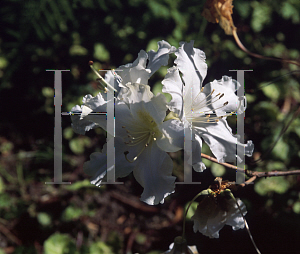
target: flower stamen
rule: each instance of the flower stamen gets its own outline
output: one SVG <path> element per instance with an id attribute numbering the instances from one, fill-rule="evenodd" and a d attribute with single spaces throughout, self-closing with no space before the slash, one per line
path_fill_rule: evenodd
<path id="1" fill-rule="evenodd" d="M 129 140 L 124 142 L 126 145 L 131 146 L 135 146 L 141 143 L 146 141 L 145 145 L 143 147 L 139 153 L 131 160 L 128 157 L 129 151 L 126 151 L 124 152 L 126 160 L 131 163 L 132 163 L 137 160 L 138 157 L 142 154 L 146 147 L 148 147 L 152 140 L 153 138 L 153 141 L 156 141 L 156 136 L 155 138 L 156 133 L 155 131 L 147 129 L 143 131 L 130 131 L 126 129 L 126 126 L 121 126 L 127 131 L 125 132 L 129 134 L 126 136 L 130 139 Z M 152 119 L 151 124 L 155 122 Z"/>

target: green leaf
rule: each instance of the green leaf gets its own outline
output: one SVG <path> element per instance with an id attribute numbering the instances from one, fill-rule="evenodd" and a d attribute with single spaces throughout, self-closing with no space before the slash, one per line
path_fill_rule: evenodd
<path id="1" fill-rule="evenodd" d="M 75 207 L 71 205 L 67 207 L 64 211 L 62 215 L 62 220 L 65 221 L 70 221 L 75 220 L 79 218 L 84 214 L 82 209 L 77 207 Z"/>
<path id="2" fill-rule="evenodd" d="M 213 163 L 211 167 L 211 171 L 214 176 L 217 177 L 221 177 L 226 171 L 225 167 L 222 165 L 215 163 Z"/>
<path id="3" fill-rule="evenodd" d="M 263 29 L 264 25 L 269 23 L 271 19 L 271 16 L 272 10 L 270 5 L 265 3 L 261 3 L 257 1 L 253 1 L 251 4 L 254 10 L 253 11 L 251 23 L 251 26 L 255 32 L 259 32 Z"/>
<path id="4" fill-rule="evenodd" d="M 147 236 L 145 234 L 139 233 L 136 235 L 136 239 L 135 239 L 137 243 L 142 245 L 143 244 L 146 242 L 147 238 Z"/>
<path id="5" fill-rule="evenodd" d="M 268 177 L 270 178 L 261 179 L 255 184 L 254 188 L 255 190 L 258 194 L 263 196 L 266 195 L 270 192 L 275 192 L 279 194 L 283 194 L 284 193 L 288 190 L 289 186 L 289 182 L 283 177 Z"/>
<path id="6" fill-rule="evenodd" d="M 280 96 L 280 91 L 276 85 L 275 84 L 271 84 L 264 86 L 264 84 L 261 84 L 263 93 L 269 98 L 273 101 L 276 102 L 277 102 Z"/>
<path id="7" fill-rule="evenodd" d="M 54 96 L 54 89 L 49 87 L 43 87 L 42 90 L 43 97 L 44 96 L 47 98 L 53 98 Z"/>
<path id="8" fill-rule="evenodd" d="M 300 214 L 300 201 L 298 201 L 294 203 L 293 207 L 293 211 L 298 214 Z"/>
<path id="9" fill-rule="evenodd" d="M 76 252 L 76 247 L 73 240 L 69 235 L 65 234 L 56 233 L 52 235 L 44 242 L 44 254 L 71 254 L 69 253 L 79 254 L 77 250 Z"/>
<path id="10" fill-rule="evenodd" d="M 91 141 L 89 137 L 82 136 L 75 138 L 71 140 L 70 139 L 69 145 L 70 149 L 76 154 L 82 154 L 84 151 L 85 147 L 89 147 L 90 145 L 90 141 Z"/>
<path id="11" fill-rule="evenodd" d="M 68 190 L 72 191 L 76 191 L 82 188 L 89 187 L 89 188 L 93 187 L 91 188 L 96 188 L 100 190 L 102 190 L 104 189 L 102 188 L 106 186 L 102 186 L 101 188 L 100 188 L 95 185 L 91 184 L 89 180 L 88 179 L 84 179 L 86 180 L 76 182 L 70 185 L 66 185 L 65 188 Z"/>
<path id="12" fill-rule="evenodd" d="M 109 51 L 105 48 L 104 44 L 100 43 L 96 43 L 94 46 L 94 57 L 99 60 L 105 62 L 106 62 L 110 59 L 110 55 Z"/>
<path id="13" fill-rule="evenodd" d="M 105 242 L 95 242 L 97 243 L 93 243 L 90 247 L 90 252 L 88 253 L 93 254 L 112 254 L 113 252 L 112 248 L 104 243 Z"/>
<path id="14" fill-rule="evenodd" d="M 37 218 L 38 222 L 43 226 L 48 226 L 52 223 L 52 219 L 50 215 L 49 214 L 44 212 L 40 212 L 39 214 L 38 212 Z"/>
<path id="15" fill-rule="evenodd" d="M 83 56 L 88 54 L 88 50 L 82 46 L 80 45 L 72 45 L 69 50 L 69 54 L 72 56 Z"/>
<path id="16" fill-rule="evenodd" d="M 10 197 L 7 193 L 4 193 L 0 194 L 0 209 L 3 208 L 8 208 L 10 207 L 12 203 L 12 199 Z"/>
<path id="17" fill-rule="evenodd" d="M 296 24 L 300 22 L 300 18 L 299 13 L 297 7 L 293 6 L 292 4 L 287 1 L 285 2 L 284 2 L 282 6 L 281 11 L 282 16 L 286 19 L 292 19 L 292 21 L 295 25 Z"/>
<path id="18" fill-rule="evenodd" d="M 278 158 L 284 161 L 288 158 L 289 151 L 289 147 L 287 143 L 285 143 L 281 138 L 277 143 L 273 150 L 272 149 L 272 154 L 273 154 Z"/>
<path id="19" fill-rule="evenodd" d="M 161 83 L 159 82 L 158 82 L 153 86 L 152 91 L 154 95 L 160 94 L 159 93 L 164 95 L 166 98 L 167 102 L 170 102 L 172 98 L 172 96 L 171 95 L 167 93 L 163 93 L 162 91 L 162 87 L 163 87 Z"/>
<path id="20" fill-rule="evenodd" d="M 64 129 L 63 132 L 63 136 L 64 138 L 69 140 L 70 139 L 73 137 L 74 132 L 72 128 L 73 127 L 68 127 Z"/>

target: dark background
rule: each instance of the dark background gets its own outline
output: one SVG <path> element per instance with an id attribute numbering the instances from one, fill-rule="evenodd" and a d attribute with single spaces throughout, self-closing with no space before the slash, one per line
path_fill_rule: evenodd
<path id="1" fill-rule="evenodd" d="M 47 185 L 43 183 L 53 181 L 53 148 L 54 108 L 53 103 L 54 73 L 44 71 L 50 69 L 72 70 L 62 73 L 63 111 L 69 111 L 75 104 L 80 104 L 84 95 L 98 93 L 94 75 L 88 65 L 88 60 L 93 60 L 97 69 L 110 69 L 135 61 L 139 50 L 157 50 L 157 41 L 164 39 L 177 48 L 180 41 L 195 41 L 195 46 L 205 52 L 209 69 L 204 84 L 227 75 L 236 78 L 235 73 L 228 71 L 235 69 L 254 70 L 245 74 L 245 87 L 248 104 L 245 121 L 245 139 L 254 141 L 255 154 L 245 162 L 250 170 L 266 171 L 279 170 L 285 171 L 299 169 L 300 149 L 300 120 L 294 116 L 300 102 L 299 81 L 299 66 L 253 58 L 240 50 L 231 36 L 225 35 L 219 25 L 208 23 L 201 15 L 205 1 L 159 0 L 106 1 L 102 0 L 55 0 L 25 1 L 1 0 L 0 5 L 0 100 L 1 104 L 0 143 L 0 253 L 160 253 L 167 250 L 174 237 L 182 234 L 182 215 L 185 205 L 202 189 L 207 188 L 216 175 L 220 175 L 223 168 L 204 160 L 208 169 L 203 173 L 194 174 L 194 181 L 201 181 L 203 185 L 178 185 L 174 194 L 167 198 L 165 204 L 151 207 L 138 201 L 142 190 L 131 175 L 123 179 L 124 185 L 97 187 L 90 185 L 88 176 L 83 173 L 82 166 L 92 152 L 100 151 L 105 141 L 105 131 L 97 129 L 82 137 L 72 132 L 69 116 L 62 116 L 63 138 L 63 181 L 71 181 L 73 185 Z M 300 232 L 300 176 L 263 179 L 234 193 L 246 203 L 248 212 L 246 217 L 253 236 L 262 253 L 298 253 Z M 264 55 L 299 60 L 300 30 L 300 2 L 296 0 L 274 0 L 252 1 L 234 1 L 233 19 L 241 40 L 249 50 Z M 192 222 L 188 221 L 186 231 L 188 245 L 197 245 L 199 253 L 256 253 L 245 229 L 234 231 L 227 225 L 221 230 L 219 239 L 210 239 L 192 230 Z M 181 181 L 183 173 L 182 157 L 181 152 L 171 155 L 174 160 L 174 173 Z M 158 92 L 167 67 L 149 80 L 154 92 Z M 235 172 L 228 168 L 222 178 L 234 181 Z M 280 131 L 295 117 L 279 140 Z M 229 121 L 235 133 L 235 117 Z M 204 146 L 203 151 L 209 155 L 209 149 Z M 262 157 L 260 163 L 254 161 Z M 276 141 L 276 146 L 270 151 Z"/>

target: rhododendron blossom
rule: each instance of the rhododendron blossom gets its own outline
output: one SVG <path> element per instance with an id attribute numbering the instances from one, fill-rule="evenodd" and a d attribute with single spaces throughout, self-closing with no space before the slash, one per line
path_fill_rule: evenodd
<path id="1" fill-rule="evenodd" d="M 194 215 L 190 218 L 194 221 L 194 226 L 193 228 L 195 233 L 198 231 L 202 233 L 202 234 L 211 238 L 219 238 L 219 231 L 226 225 L 231 225 L 233 230 L 236 230 L 244 228 L 245 224 L 243 217 L 234 199 L 223 196 L 218 196 L 217 200 L 214 196 L 209 195 L 204 198 L 198 205 Z M 244 216 L 247 213 L 246 208 L 242 201 L 238 199 L 236 199 Z"/>
<path id="2" fill-rule="evenodd" d="M 177 57 L 175 61 L 176 66 L 169 68 L 166 76 L 163 82 L 163 92 L 171 94 L 172 99 L 168 105 L 169 109 L 175 113 L 183 122 L 188 122 L 193 132 L 193 137 L 192 164 L 195 170 L 200 172 L 204 170 L 205 166 L 201 160 L 202 138 L 207 144 L 220 163 L 225 161 L 232 162 L 237 159 L 239 163 L 243 160 L 237 154 L 237 149 L 245 149 L 246 156 L 251 156 L 254 148 L 252 141 L 248 141 L 246 145 L 242 144 L 238 141 L 236 136 L 232 134 L 232 130 L 227 123 L 226 117 L 235 114 L 240 114 L 244 112 L 245 108 L 243 105 L 244 98 L 239 98 L 234 92 L 241 86 L 238 82 L 224 75 L 221 80 L 216 80 L 203 86 L 202 84 L 207 72 L 207 66 L 205 62 L 205 56 L 204 52 L 193 47 L 193 40 L 189 43 L 183 43 L 175 53 Z M 179 72 L 183 73 L 181 78 Z"/>
<path id="3" fill-rule="evenodd" d="M 115 136 L 115 167 L 107 168 L 107 145 L 104 145 L 102 152 L 96 152 L 90 155 L 90 160 L 84 164 L 84 171 L 88 174 L 92 176 L 91 182 L 99 187 L 106 178 L 107 170 L 115 170 L 115 175 L 117 178 L 127 176 L 132 171 L 137 181 L 145 188 L 141 196 L 141 200 L 151 205 L 153 205 L 164 202 L 164 198 L 174 191 L 175 183 L 175 178 L 172 174 L 173 163 L 167 152 L 174 152 L 182 149 L 183 143 L 183 128 L 182 123 L 178 120 L 172 120 L 164 121 L 166 116 L 167 106 L 165 96 L 161 94 L 154 96 L 147 84 L 150 76 L 162 65 L 167 64 L 168 56 L 172 48 L 168 43 L 161 41 L 157 52 L 149 52 L 149 62 L 146 69 L 146 61 L 148 56 L 146 52 L 141 51 L 137 60 L 132 64 L 125 65 L 116 70 L 124 70 L 117 73 L 120 77 L 118 80 L 118 95 L 115 99 L 115 129 L 111 129 L 107 130 L 106 119 L 106 115 L 89 114 L 92 112 L 105 112 L 107 102 L 105 95 L 99 94 L 95 97 L 88 95 L 84 97 L 82 107 L 77 106 L 72 109 L 73 112 L 82 112 L 80 116 L 72 116 L 73 128 L 76 132 L 83 134 L 92 128 L 101 127 L 111 134 Z M 116 81 L 110 78 L 112 74 L 106 75 L 106 81 L 114 87 Z"/>

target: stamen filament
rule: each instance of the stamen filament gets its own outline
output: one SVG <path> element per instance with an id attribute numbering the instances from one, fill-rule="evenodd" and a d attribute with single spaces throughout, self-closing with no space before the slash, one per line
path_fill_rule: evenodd
<path id="1" fill-rule="evenodd" d="M 140 152 L 133 158 L 133 160 L 128 159 L 127 155 L 130 153 L 128 151 L 124 152 L 126 160 L 131 163 L 132 163 L 137 160 L 137 159 L 143 152 L 148 145 L 149 145 L 148 142 L 147 142 Z"/>
<path id="2" fill-rule="evenodd" d="M 103 87 L 103 89 L 107 91 L 107 87 L 111 90 L 109 91 L 113 91 L 117 92 L 117 90 L 113 88 L 110 84 L 107 83 L 99 73 L 93 66 L 93 61 L 90 61 L 89 63 L 90 67 L 93 71 L 99 78 L 97 81 L 99 81 L 99 82 Z"/>

